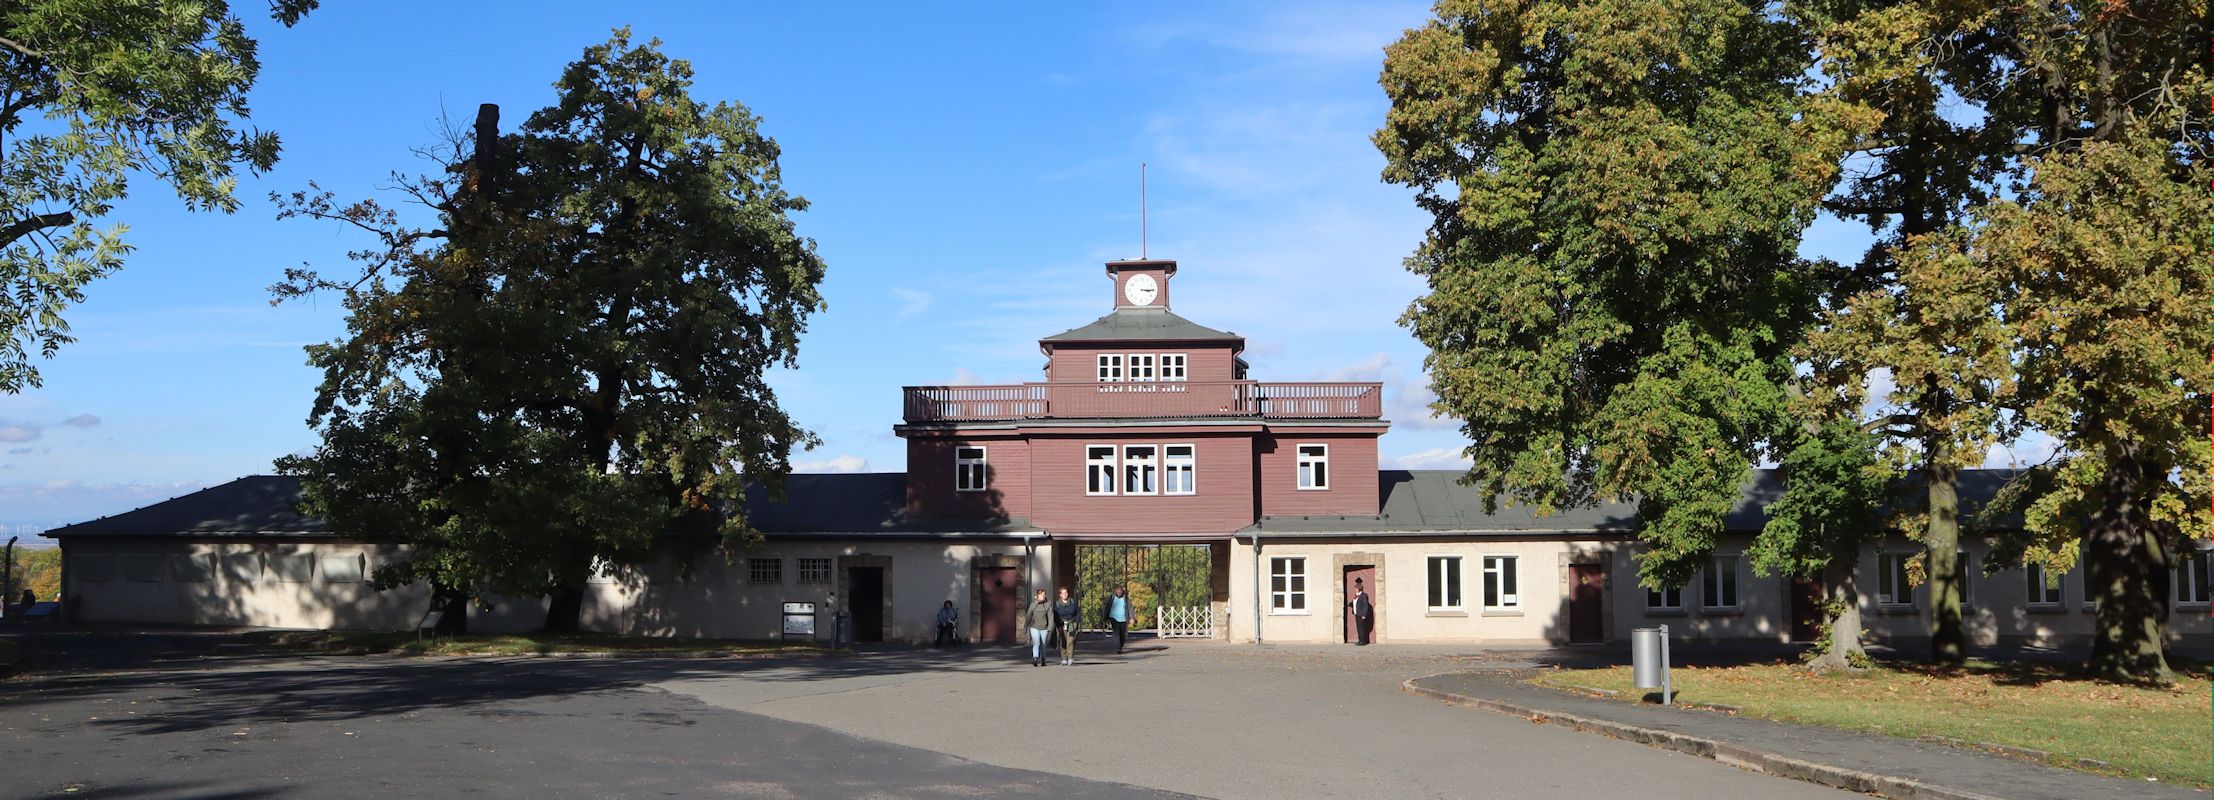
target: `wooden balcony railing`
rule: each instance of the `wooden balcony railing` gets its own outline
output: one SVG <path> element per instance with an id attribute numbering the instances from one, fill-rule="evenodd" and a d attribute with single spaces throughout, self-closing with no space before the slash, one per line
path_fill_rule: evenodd
<path id="1" fill-rule="evenodd" d="M 1215 381 L 1106 383 L 1029 383 L 1018 385 L 905 387 L 903 418 L 909 422 L 944 421 L 979 421 L 1063 418 L 1284 418 L 1373 419 L 1382 417 L 1381 383 Z"/>

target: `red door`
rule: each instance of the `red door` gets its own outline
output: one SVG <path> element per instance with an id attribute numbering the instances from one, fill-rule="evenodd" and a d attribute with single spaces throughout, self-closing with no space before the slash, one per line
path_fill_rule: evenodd
<path id="1" fill-rule="evenodd" d="M 979 640 L 985 642 L 1012 643 L 1016 641 L 1016 622 L 1020 610 L 1017 605 L 1018 587 L 1016 583 L 1017 567 L 990 567 L 979 570 L 980 592 L 980 608 L 978 612 Z"/>
<path id="2" fill-rule="evenodd" d="M 1811 642 L 1817 638 L 1824 615 L 1823 609 L 1825 590 L 1821 581 L 1805 578 L 1794 578 L 1791 583 L 1792 611 L 1790 635 L 1794 642 Z"/>
<path id="3" fill-rule="evenodd" d="M 1376 586 L 1375 575 L 1376 567 L 1370 566 L 1347 566 L 1342 576 L 1343 596 L 1347 605 L 1340 610 L 1344 620 L 1344 642 L 1355 643 L 1361 639 L 1357 628 L 1358 621 L 1352 612 L 1350 605 L 1358 592 L 1366 591 L 1371 607 L 1370 634 L 1373 642 L 1374 619 L 1380 606 L 1381 598 Z"/>
<path id="4" fill-rule="evenodd" d="M 1604 593 L 1603 588 L 1603 566 L 1598 564 L 1571 564 L 1570 630 L 1568 639 L 1572 643 L 1596 643 L 1604 641 L 1603 618 Z"/>

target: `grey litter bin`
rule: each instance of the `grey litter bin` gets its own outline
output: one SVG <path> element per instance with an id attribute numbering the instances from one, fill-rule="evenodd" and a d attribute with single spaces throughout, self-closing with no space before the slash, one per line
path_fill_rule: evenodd
<path id="1" fill-rule="evenodd" d="M 1670 682 L 1670 657 L 1667 625 L 1656 628 L 1639 628 L 1633 630 L 1632 651 L 1634 687 L 1642 689 L 1658 688 L 1662 690 L 1663 705 L 1672 704 L 1672 694 Z"/>

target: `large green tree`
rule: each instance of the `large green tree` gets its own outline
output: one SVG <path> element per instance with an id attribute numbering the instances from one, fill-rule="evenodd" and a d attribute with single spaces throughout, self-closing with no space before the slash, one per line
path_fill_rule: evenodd
<path id="1" fill-rule="evenodd" d="M 1389 47 L 1381 81 L 1392 105 L 1374 141 L 1388 159 L 1384 179 L 1415 188 L 1417 203 L 1433 217 L 1427 238 L 1407 263 L 1430 286 L 1401 319 L 1426 346 L 1438 410 L 1461 419 L 1473 466 L 1466 479 L 1495 503 L 1500 495 L 1546 510 L 1616 498 L 1635 500 L 1642 516 L 1640 578 L 1647 587 L 1682 586 L 1707 559 L 1757 457 L 1792 433 L 1783 387 L 1792 373 L 1788 353 L 1815 311 L 1817 269 L 1795 255 L 1802 233 L 1836 178 L 1846 123 L 1807 92 L 1813 50 L 1801 27 L 1760 3 L 1725 0 L 1444 0 L 1432 20 Z"/>
<path id="2" fill-rule="evenodd" d="M 300 194 L 288 200 L 288 213 L 342 220 L 378 233 L 360 277 L 339 282 L 296 270 L 277 288 L 280 296 L 330 288 L 344 292 L 350 336 L 309 350 L 325 377 L 310 421 L 324 436 L 319 449 L 281 465 L 306 480 L 312 504 L 345 533 L 403 538 L 408 559 L 377 571 L 381 587 L 426 580 L 449 596 L 483 586 L 503 595 L 549 598 L 548 629 L 576 628 L 586 579 L 596 570 L 644 562 L 664 533 L 719 533 L 729 542 L 748 535 L 742 500 L 749 483 L 780 487 L 792 448 L 814 442 L 781 408 L 763 373 L 774 365 L 794 365 L 805 322 L 823 305 L 817 291 L 825 267 L 790 219 L 807 204 L 782 188 L 777 146 L 742 105 L 694 101 L 691 68 L 620 31 L 563 71 L 557 103 L 531 115 L 516 134 L 499 134 L 495 110 L 480 114 L 471 151 L 442 176 L 409 182 L 408 189 L 438 212 L 438 229 L 414 230 L 374 203 L 335 207 L 326 195 Z"/>
<path id="3" fill-rule="evenodd" d="M 105 219 L 138 175 L 169 185 L 188 210 L 236 210 L 234 167 L 264 172 L 275 163 L 280 148 L 276 134 L 238 127 L 249 114 L 247 95 L 260 71 L 256 44 L 223 0 L 8 0 L 0 3 L 0 394 L 41 385 L 32 354 L 50 358 L 71 339 L 63 311 L 82 300 L 85 285 L 120 268 L 129 250 L 124 225 Z M 318 5 L 318 0 L 270 0 L 270 16 L 289 27 Z"/>
<path id="4" fill-rule="evenodd" d="M 1885 513 L 1890 510 L 1895 470 L 1881 454 L 1879 436 L 1865 429 L 1852 415 L 1836 414 L 1808 425 L 1778 463 L 1785 491 L 1766 508 L 1769 519 L 1748 553 L 1756 572 L 1820 580 L 1824 591 L 1824 639 L 1816 643 L 1817 655 L 1808 664 L 1815 671 L 1856 669 L 1866 657 L 1859 603 L 1857 561 L 1865 546 L 1880 539 L 1892 526 Z"/>

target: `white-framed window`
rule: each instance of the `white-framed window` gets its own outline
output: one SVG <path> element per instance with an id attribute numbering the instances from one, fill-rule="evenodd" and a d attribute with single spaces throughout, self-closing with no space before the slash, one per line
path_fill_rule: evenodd
<path id="1" fill-rule="evenodd" d="M 1461 610 L 1464 606 L 1462 592 L 1462 558 L 1458 556 L 1431 556 L 1427 558 L 1429 583 L 1428 588 L 1428 606 L 1432 611 Z"/>
<path id="2" fill-rule="evenodd" d="M 826 585 L 832 583 L 832 559 L 825 557 L 802 557 L 797 559 L 797 583 L 809 585 Z"/>
<path id="3" fill-rule="evenodd" d="M 1271 613 L 1288 614 L 1307 614 L 1305 557 L 1273 557 L 1270 564 L 1271 586 Z"/>
<path id="4" fill-rule="evenodd" d="M 1301 490 L 1325 490 L 1329 488 L 1328 449 L 1327 444 L 1300 444 L 1296 446 L 1298 481 L 1297 488 Z"/>
<path id="5" fill-rule="evenodd" d="M 2173 585 L 2176 604 L 2207 605 L 2214 597 L 2210 592 L 2209 556 L 2206 551 L 2190 551 L 2179 556 Z"/>
<path id="6" fill-rule="evenodd" d="M 263 567 L 261 556 L 257 553 L 248 552 L 244 553 L 231 553 L 223 556 L 222 561 L 225 578 L 229 581 L 244 583 L 255 582 L 261 580 Z"/>
<path id="7" fill-rule="evenodd" d="M 782 566 L 783 562 L 781 557 L 748 558 L 748 583 L 755 585 L 782 585 Z"/>
<path id="8" fill-rule="evenodd" d="M 1482 557 L 1483 585 L 1483 602 L 1485 608 L 1498 610 L 1519 609 L 1517 564 L 1518 557 L 1510 555 L 1487 555 Z"/>
<path id="9" fill-rule="evenodd" d="M 348 554 L 324 556 L 321 561 L 323 577 L 326 582 L 337 583 L 361 583 L 365 572 L 363 555 L 356 553 Z"/>
<path id="10" fill-rule="evenodd" d="M 1117 449 L 1111 445 L 1087 445 L 1086 450 L 1086 460 L 1087 468 L 1086 495 L 1117 495 L 1118 474 Z"/>
<path id="11" fill-rule="evenodd" d="M 1128 359 L 1128 381 L 1137 381 L 1150 382 L 1156 380 L 1155 364 L 1157 358 L 1152 354 L 1129 354 Z"/>
<path id="12" fill-rule="evenodd" d="M 1903 606 L 1912 605 L 1914 601 L 1907 567 L 1912 556 L 1902 553 L 1879 553 L 1877 557 L 1878 587 L 1878 601 L 1880 605 Z"/>
<path id="13" fill-rule="evenodd" d="M 1149 495 L 1158 493 L 1158 448 L 1153 445 L 1127 445 L 1122 448 L 1122 473 L 1124 478 L 1121 489 L 1124 495 Z"/>
<path id="14" fill-rule="evenodd" d="M 955 451 L 955 490 L 962 492 L 984 491 L 986 487 L 988 478 L 986 458 L 986 448 L 979 446 L 956 446 Z"/>
<path id="15" fill-rule="evenodd" d="M 1739 557 L 1735 555 L 1716 555 L 1711 560 L 1702 578 L 1702 608 L 1717 609 L 1734 609 L 1740 606 L 1738 589 L 1739 579 L 1738 571 Z"/>
<path id="16" fill-rule="evenodd" d="M 1647 589 L 1646 594 L 1646 606 L 1649 611 L 1683 611 L 1683 587 L 1678 586 L 1659 589 Z"/>
<path id="17" fill-rule="evenodd" d="M 1187 367 L 1187 354 L 1175 353 L 1177 354 L 1159 354 L 1159 380 L 1179 382 L 1186 381 L 1188 376 Z"/>
<path id="18" fill-rule="evenodd" d="M 172 570 L 174 580 L 181 582 L 212 582 L 215 572 L 215 557 L 207 554 L 180 554 L 173 557 Z"/>
<path id="19" fill-rule="evenodd" d="M 279 582 L 309 582 L 315 573 L 315 557 L 311 555 L 293 554 L 295 555 L 271 555 L 268 560 L 269 570 Z"/>
<path id="20" fill-rule="evenodd" d="M 2064 603 L 2064 583 L 2056 581 L 2048 581 L 2045 567 L 2036 563 L 2027 563 L 2024 568 L 2027 605 L 2042 607 L 2058 607 Z"/>
<path id="21" fill-rule="evenodd" d="M 1103 383 L 1124 381 L 1124 367 L 1123 354 L 1100 354 L 1096 356 L 1097 372 L 1097 381 Z"/>
<path id="22" fill-rule="evenodd" d="M 1196 493 L 1196 446 L 1191 444 L 1169 444 L 1163 446 L 1163 495 L 1190 495 Z"/>

